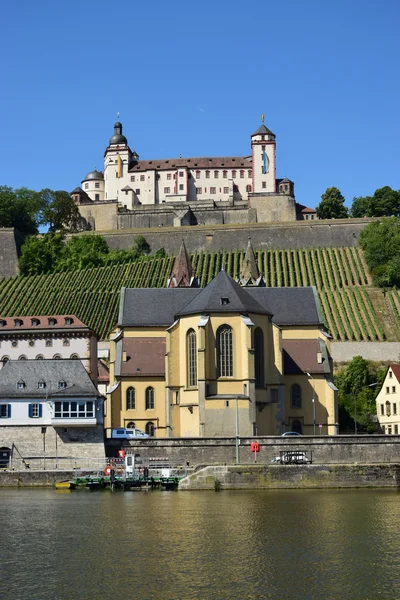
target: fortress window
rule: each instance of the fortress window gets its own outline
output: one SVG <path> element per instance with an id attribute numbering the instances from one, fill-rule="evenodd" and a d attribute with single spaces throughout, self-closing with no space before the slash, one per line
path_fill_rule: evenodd
<path id="1" fill-rule="evenodd" d="M 87 183 L 85 183 L 85 189 L 88 189 L 89 188 L 89 184 Z"/>
<path id="2" fill-rule="evenodd" d="M 252 176 L 252 172 L 250 169 L 248 172 L 248 178 L 251 178 Z"/>
<path id="3" fill-rule="evenodd" d="M 97 181 L 95 184 L 95 188 L 99 189 L 98 188 L 100 187 L 100 185 Z"/>
<path id="4" fill-rule="evenodd" d="M 154 388 L 149 386 L 146 390 L 145 397 L 145 409 L 148 410 L 154 410 L 155 408 L 155 397 Z"/>
<path id="5" fill-rule="evenodd" d="M 217 377 L 233 377 L 233 333 L 232 328 L 227 325 L 223 325 L 217 329 Z"/>
<path id="6" fill-rule="evenodd" d="M 135 388 L 131 387 L 130 386 L 127 390 L 126 395 L 126 410 L 135 410 L 136 406 L 136 399 Z"/>
<path id="7" fill-rule="evenodd" d="M 171 180 L 171 173 L 168 173 L 167 176 L 167 180 Z"/>
<path id="8" fill-rule="evenodd" d="M 197 194 L 202 194 L 202 188 L 200 187 L 196 189 Z"/>
<path id="9" fill-rule="evenodd" d="M 164 187 L 164 192 L 165 194 L 169 194 L 170 192 L 170 187 Z"/>
<path id="10" fill-rule="evenodd" d="M 216 194 L 216 188 L 214 187 L 210 187 L 210 194 Z"/>
<path id="11" fill-rule="evenodd" d="M 201 173 L 198 169 L 196 172 L 196 179 L 200 179 Z"/>
<path id="12" fill-rule="evenodd" d="M 266 183 L 264 180 L 262 183 L 262 188 L 265 189 L 266 189 Z"/>
<path id="13" fill-rule="evenodd" d="M 187 379 L 188 387 L 195 387 L 197 384 L 197 351 L 196 334 L 194 330 L 190 329 L 187 333 L 187 342 L 186 346 L 187 348 Z"/>
<path id="14" fill-rule="evenodd" d="M 254 341 L 255 363 L 255 383 L 256 387 L 264 387 L 264 338 L 263 331 L 259 328 L 257 328 L 254 333 Z"/>
<path id="15" fill-rule="evenodd" d="M 184 190 L 184 185 L 182 184 L 179 185 L 179 189 L 180 191 Z"/>
<path id="16" fill-rule="evenodd" d="M 145 181 L 145 175 L 140 175 L 140 181 Z"/>
<path id="17" fill-rule="evenodd" d="M 134 175 L 130 177 L 130 181 L 133 182 L 135 182 L 135 176 Z"/>
<path id="18" fill-rule="evenodd" d="M 252 186 L 250 185 L 246 185 L 246 192 L 251 192 L 252 190 Z"/>
<path id="19" fill-rule="evenodd" d="M 219 173 L 216 169 L 214 172 L 214 178 L 217 179 L 219 177 Z"/>
<path id="20" fill-rule="evenodd" d="M 235 178 L 236 176 L 236 170 L 232 170 L 232 178 Z"/>
<path id="21" fill-rule="evenodd" d="M 210 171 L 206 171 L 206 178 L 210 178 Z"/>
<path id="22" fill-rule="evenodd" d="M 244 178 L 245 174 L 244 170 L 240 170 L 240 178 Z"/>
<path id="23" fill-rule="evenodd" d="M 95 194 L 95 201 L 99 201 L 100 199 L 100 195 L 99 194 Z"/>
<path id="24" fill-rule="evenodd" d="M 224 187 L 223 189 L 223 193 L 225 194 L 229 194 L 229 187 Z"/>
<path id="25" fill-rule="evenodd" d="M 140 195 L 140 189 L 136 189 L 135 191 L 136 195 Z"/>
<path id="26" fill-rule="evenodd" d="M 228 174 L 228 173 L 225 169 L 223 172 L 223 178 L 227 178 Z"/>
<path id="27" fill-rule="evenodd" d="M 266 150 L 266 146 L 264 145 L 262 145 L 262 151 L 265 151 Z"/>
<path id="28" fill-rule="evenodd" d="M 180 171 L 182 172 L 179 172 L 179 177 L 183 177 L 184 176 L 184 172 Z"/>

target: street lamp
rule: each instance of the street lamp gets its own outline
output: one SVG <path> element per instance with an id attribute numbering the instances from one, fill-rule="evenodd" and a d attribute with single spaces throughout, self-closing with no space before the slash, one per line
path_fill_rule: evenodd
<path id="1" fill-rule="evenodd" d="M 380 384 L 376 381 L 375 383 L 364 385 L 354 390 L 354 424 L 355 430 L 354 435 L 357 435 L 357 395 L 360 390 L 369 387 L 367 388 L 372 388 Z"/>
<path id="2" fill-rule="evenodd" d="M 314 379 L 312 375 L 308 372 L 307 371 L 307 376 L 312 379 L 313 397 L 312 395 L 313 411 L 313 427 L 314 437 L 316 434 L 316 415 L 315 396 L 315 392 Z"/>

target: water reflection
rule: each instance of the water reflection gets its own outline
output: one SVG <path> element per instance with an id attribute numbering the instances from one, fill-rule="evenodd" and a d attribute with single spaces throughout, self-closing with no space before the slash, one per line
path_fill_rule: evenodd
<path id="1" fill-rule="evenodd" d="M 400 495 L 394 490 L 280 490 L 252 492 L 152 492 L 120 493 L 79 491 L 65 494 L 49 490 L 0 490 L 0 549 L 2 560 L 0 578 L 2 599 L 140 599 L 186 600 L 209 599 L 223 600 L 335 598 L 352 599 L 400 598 L 398 541 L 400 525 Z"/>

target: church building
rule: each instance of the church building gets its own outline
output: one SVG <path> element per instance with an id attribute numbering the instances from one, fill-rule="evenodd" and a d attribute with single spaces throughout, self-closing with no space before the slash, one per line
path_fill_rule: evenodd
<path id="1" fill-rule="evenodd" d="M 155 437 L 210 437 L 235 435 L 237 418 L 241 436 L 278 435 L 288 430 L 306 434 L 336 435 L 338 421 L 336 389 L 332 381 L 333 370 L 329 337 L 325 332 L 317 294 L 315 288 L 267 288 L 254 260 L 254 254 L 250 242 L 241 267 L 240 282 L 235 281 L 223 270 L 203 289 L 198 288 L 184 244 L 175 262 L 166 289 L 122 289 L 117 328 L 111 333 L 110 354 L 110 387 L 108 391 L 105 424 L 108 436 L 115 427 L 136 427 Z"/>

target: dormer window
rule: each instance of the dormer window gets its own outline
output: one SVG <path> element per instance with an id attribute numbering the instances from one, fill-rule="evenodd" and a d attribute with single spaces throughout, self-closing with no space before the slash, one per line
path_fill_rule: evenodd
<path id="1" fill-rule="evenodd" d="M 31 319 L 31 325 L 34 326 L 38 326 L 40 323 L 39 319 L 33 318 L 35 319 Z"/>
<path id="2" fill-rule="evenodd" d="M 25 382 L 22 380 L 21 380 L 17 382 L 17 389 L 23 389 L 27 386 L 25 386 Z"/>
<path id="3" fill-rule="evenodd" d="M 230 302 L 228 297 L 221 297 L 220 300 L 220 304 L 223 305 L 228 305 Z"/>
<path id="4" fill-rule="evenodd" d="M 55 326 L 57 322 L 57 320 L 53 318 L 49 318 L 48 321 L 49 326 Z"/>
<path id="5" fill-rule="evenodd" d="M 65 389 L 67 386 L 66 382 L 62 380 L 58 382 L 58 389 Z"/>
<path id="6" fill-rule="evenodd" d="M 5 327 L 7 323 L 6 320 L 2 319 L 0 321 L 0 327 Z"/>
<path id="7" fill-rule="evenodd" d="M 65 320 L 65 325 L 72 325 L 73 321 L 74 320 L 70 317 L 66 317 Z"/>
<path id="8" fill-rule="evenodd" d="M 46 388 L 46 384 L 45 381 L 41 380 L 38 383 L 38 389 L 44 389 Z"/>
<path id="9" fill-rule="evenodd" d="M 23 321 L 20 319 L 14 319 L 14 323 L 15 327 L 21 327 L 23 325 Z"/>

